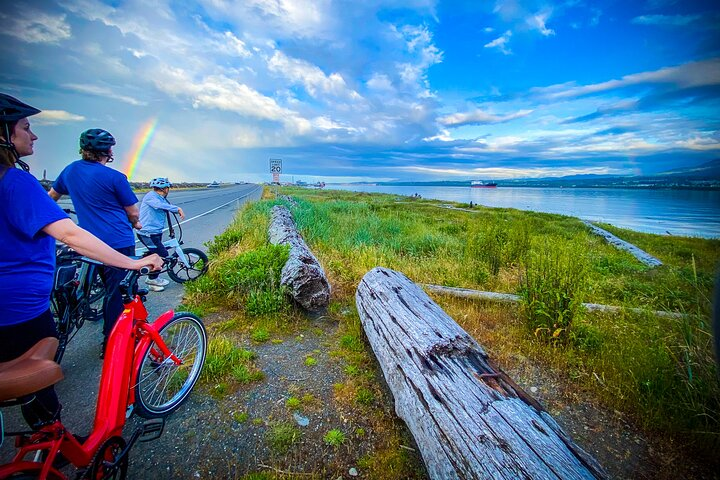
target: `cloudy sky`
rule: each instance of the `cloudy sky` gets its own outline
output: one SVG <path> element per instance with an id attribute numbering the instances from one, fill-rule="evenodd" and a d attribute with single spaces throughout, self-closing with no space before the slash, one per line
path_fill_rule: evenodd
<path id="1" fill-rule="evenodd" d="M 639 174 L 695 165 L 720 157 L 720 3 L 715 1 L 673 0 L 483 0 L 455 1 L 413 0 L 115 0 L 5 1 L 2 10 L 0 89 L 45 111 L 31 120 L 39 140 L 30 161 L 34 173 L 54 178 L 64 165 L 77 158 L 77 137 L 83 129 L 101 127 L 117 137 L 115 168 L 126 171 L 149 124 L 155 126 L 131 179 L 140 181 L 161 175 L 176 181 L 269 181 L 269 158 L 283 159 L 283 179 L 338 181 L 384 180 L 489 179 L 587 174 Z"/>

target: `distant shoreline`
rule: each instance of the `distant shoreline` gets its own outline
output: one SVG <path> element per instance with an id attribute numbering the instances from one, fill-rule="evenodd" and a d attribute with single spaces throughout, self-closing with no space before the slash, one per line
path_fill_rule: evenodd
<path id="1" fill-rule="evenodd" d="M 604 185 L 590 184 L 586 185 L 570 184 L 536 183 L 500 183 L 503 181 L 498 181 L 497 188 L 563 188 L 586 189 L 592 188 L 603 189 L 624 189 L 647 190 L 697 190 L 710 191 L 720 190 L 720 182 L 712 185 Z M 459 184 L 439 182 L 420 182 L 414 183 L 410 182 L 388 183 L 333 183 L 327 182 L 326 187 L 337 186 L 348 186 L 352 187 L 356 186 L 393 187 L 405 186 L 424 187 L 446 187 L 471 188 L 469 183 L 463 184 Z"/>

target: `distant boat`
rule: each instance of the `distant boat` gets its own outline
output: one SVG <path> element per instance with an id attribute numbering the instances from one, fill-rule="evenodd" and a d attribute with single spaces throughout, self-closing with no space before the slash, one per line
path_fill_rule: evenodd
<path id="1" fill-rule="evenodd" d="M 497 183 L 493 182 L 475 181 L 471 181 L 471 188 L 495 188 L 497 187 Z"/>

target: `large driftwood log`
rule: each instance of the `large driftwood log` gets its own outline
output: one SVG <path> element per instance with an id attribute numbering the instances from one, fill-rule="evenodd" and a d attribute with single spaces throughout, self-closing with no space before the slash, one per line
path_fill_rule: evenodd
<path id="1" fill-rule="evenodd" d="M 430 477 L 436 479 L 573 479 L 606 478 L 605 472 L 595 460 L 575 444 L 540 404 L 528 395 L 503 372 L 493 366 L 483 348 L 416 285 L 400 272 L 376 267 L 363 277 L 356 292 L 356 303 L 364 329 L 395 399 L 395 410 L 408 426 L 418 445 Z"/>
<path id="2" fill-rule="evenodd" d="M 309 249 L 299 233 L 289 211 L 286 207 L 278 205 L 272 208 L 269 235 L 270 242 L 277 245 L 286 244 L 290 246 L 289 257 L 281 272 L 281 284 L 286 285 L 295 301 L 307 310 L 316 311 L 328 306 L 330 295 L 330 285 L 321 266 L 316 258 Z"/>
<path id="3" fill-rule="evenodd" d="M 599 227 L 588 221 L 583 220 L 583 223 L 591 229 L 593 233 L 602 237 L 609 243 L 619 249 L 627 251 L 638 259 L 642 263 L 650 267 L 657 267 L 663 265 L 661 261 L 638 247 L 630 243 L 623 240 L 609 232 Z"/>

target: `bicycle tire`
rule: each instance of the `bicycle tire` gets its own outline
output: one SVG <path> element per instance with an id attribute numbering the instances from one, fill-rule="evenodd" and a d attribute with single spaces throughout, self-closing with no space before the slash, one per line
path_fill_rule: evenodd
<path id="1" fill-rule="evenodd" d="M 203 251 L 195 248 L 183 248 L 183 252 L 188 259 L 190 265 L 186 266 L 177 257 L 167 272 L 169 277 L 177 283 L 184 283 L 190 280 L 193 280 L 203 275 L 208 270 L 208 257 Z"/>
<path id="2" fill-rule="evenodd" d="M 93 277 L 90 286 L 87 291 L 87 301 L 89 306 L 87 320 L 91 322 L 96 322 L 103 319 L 103 309 L 104 299 L 106 295 L 106 288 L 99 273 L 96 268 L 92 274 Z"/>
<path id="3" fill-rule="evenodd" d="M 135 413 L 144 418 L 155 418 L 167 416 L 177 409 L 188 397 L 199 377 L 203 367 L 207 350 L 207 333 L 201 320 L 196 316 L 187 312 L 179 312 L 158 332 L 169 348 L 183 363 L 177 365 L 169 359 L 164 358 L 154 342 L 149 345 L 143 354 L 141 363 L 135 377 Z"/>
<path id="4" fill-rule="evenodd" d="M 73 323 L 70 318 L 71 314 L 71 309 L 69 305 L 65 304 L 60 308 L 61 312 L 58 312 L 57 300 L 51 301 L 51 311 L 53 315 L 58 336 L 58 347 L 54 359 L 55 363 L 60 363 L 62 359 L 73 330 Z"/>

